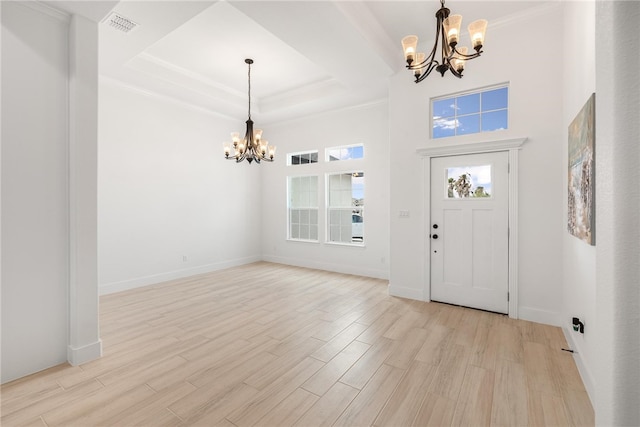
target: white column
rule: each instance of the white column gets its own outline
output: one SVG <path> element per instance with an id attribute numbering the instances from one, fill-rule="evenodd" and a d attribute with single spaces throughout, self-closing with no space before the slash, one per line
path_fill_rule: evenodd
<path id="1" fill-rule="evenodd" d="M 98 27 L 96 23 L 75 14 L 71 22 L 69 36 L 69 185 L 70 220 L 69 228 L 70 238 L 69 305 L 69 339 L 67 355 L 69 363 L 76 365 L 101 357 L 102 347 L 99 335 L 98 311 L 97 240 L 97 150 L 98 128 Z"/>
<path id="2" fill-rule="evenodd" d="M 596 253 L 596 299 L 598 350 L 595 373 L 596 391 L 595 401 L 596 425 L 619 426 L 640 426 L 640 145 L 638 139 L 640 132 L 640 80 L 638 76 L 640 45 L 637 24 L 640 19 L 640 2 L 598 0 L 596 6 Z"/>

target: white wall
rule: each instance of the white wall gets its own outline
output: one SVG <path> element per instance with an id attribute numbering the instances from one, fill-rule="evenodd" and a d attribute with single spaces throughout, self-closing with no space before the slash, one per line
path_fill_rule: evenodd
<path id="1" fill-rule="evenodd" d="M 100 293 L 107 293 L 260 260 L 260 222 L 261 196 L 253 191 L 260 179 L 260 166 L 237 163 L 223 159 L 222 142 L 229 139 L 229 133 L 235 130 L 244 132 L 244 118 L 229 120 L 171 101 L 125 88 L 111 81 L 101 81 L 99 99 L 98 255 Z"/>
<path id="2" fill-rule="evenodd" d="M 424 298 L 428 279 L 425 275 L 426 252 L 423 165 L 415 150 L 429 141 L 429 98 L 506 82 L 510 84 L 510 121 L 508 130 L 462 137 L 459 141 L 472 142 L 524 137 L 528 138 L 520 153 L 519 216 L 519 295 L 518 306 L 520 318 L 557 325 L 562 321 L 562 242 L 565 231 L 562 218 L 564 165 L 563 161 L 562 106 L 562 81 L 547 49 L 535 46 L 556 46 L 558 34 L 548 28 L 559 28 L 562 23 L 560 4 L 546 4 L 508 22 L 489 26 L 483 56 L 468 63 L 462 80 L 446 74 L 444 78 L 435 72 L 417 86 L 407 70 L 391 78 L 390 93 L 391 174 L 391 266 L 390 291 L 396 295 Z M 409 210 L 410 218 L 399 218 L 399 210 Z M 441 140 L 446 145 L 451 140 Z"/>
<path id="3" fill-rule="evenodd" d="M 596 198 L 596 230 L 598 234 L 596 249 L 596 331 L 597 343 L 594 373 L 596 386 L 596 425 L 619 426 L 640 426 L 640 254 L 640 188 L 637 184 L 640 180 L 640 147 L 638 140 L 640 125 L 638 114 L 640 103 L 640 81 L 638 77 L 640 42 L 636 26 L 640 18 L 640 3 L 623 1 L 596 1 L 596 8 Z"/>
<path id="4" fill-rule="evenodd" d="M 2 199 L 2 383 L 66 361 L 67 357 L 69 237 L 68 232 L 69 211 L 68 202 L 68 106 L 67 101 L 68 49 L 68 22 L 13 2 L 2 2 Z"/>
<path id="5" fill-rule="evenodd" d="M 596 301 L 596 246 L 592 246 L 573 236 L 565 229 L 563 236 L 563 265 L 564 275 L 562 293 L 562 327 L 570 345 L 576 352 L 574 357 L 592 401 L 595 402 L 594 377 L 595 357 L 598 347 L 595 309 Z M 595 1 L 581 1 L 579 2 L 563 2 L 563 13 L 564 42 L 563 49 L 563 104 L 562 143 L 564 175 L 562 183 L 564 189 L 563 220 L 567 218 L 567 201 L 568 127 L 596 88 L 595 76 Z M 572 317 L 579 317 L 585 324 L 584 335 L 573 331 L 571 323 Z M 596 229 L 596 244 L 599 235 Z M 598 105 L 596 94 L 596 110 Z"/>
<path id="6" fill-rule="evenodd" d="M 373 104 L 314 116 L 293 121 L 264 126 L 264 136 L 277 147 L 277 160 L 272 163 L 261 164 L 262 194 L 262 250 L 263 258 L 268 261 L 388 279 L 389 263 L 389 157 L 388 106 L 386 102 Z M 327 244 L 324 231 L 326 220 L 324 197 L 326 172 L 364 171 L 365 181 L 365 226 L 364 247 Z M 321 187 L 319 210 L 320 243 L 287 241 L 287 176 L 318 174 Z M 347 161 L 324 162 L 325 148 L 364 143 L 364 159 Z M 315 164 L 287 166 L 287 153 L 318 150 L 320 162 Z"/>

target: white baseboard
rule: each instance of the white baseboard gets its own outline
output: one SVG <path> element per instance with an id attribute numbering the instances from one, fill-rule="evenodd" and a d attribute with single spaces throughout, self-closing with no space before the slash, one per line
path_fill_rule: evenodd
<path id="1" fill-rule="evenodd" d="M 388 280 L 389 276 L 389 272 L 388 269 L 379 269 L 365 268 L 357 266 L 322 262 L 314 260 L 303 260 L 291 258 L 274 256 L 263 256 L 262 261 L 308 268 L 335 272 L 345 274 L 349 274 L 375 278 L 379 279 Z"/>
<path id="2" fill-rule="evenodd" d="M 101 284 L 99 287 L 99 295 L 105 295 L 128 290 L 151 285 L 163 282 L 201 274 L 219 270 L 260 261 L 263 259 L 258 256 L 249 257 L 232 260 L 216 263 L 207 264 L 199 266 L 167 272 L 116 282 Z"/>
<path id="3" fill-rule="evenodd" d="M 520 306 L 518 309 L 518 319 L 524 320 L 555 326 L 562 327 L 562 320 L 560 314 L 555 312 L 528 307 L 524 307 Z"/>
<path id="4" fill-rule="evenodd" d="M 590 371 L 585 363 L 581 355 L 581 350 L 577 340 L 574 339 L 574 333 L 571 328 L 562 327 L 563 333 L 570 349 L 574 350 L 573 357 L 584 385 L 591 402 L 593 408 L 596 408 L 594 381 Z"/>
<path id="5" fill-rule="evenodd" d="M 389 295 L 397 297 L 411 299 L 420 301 L 424 301 L 426 300 L 423 294 L 423 290 L 419 289 L 404 287 L 400 286 L 396 286 L 392 284 L 389 284 Z"/>
<path id="6" fill-rule="evenodd" d="M 81 347 L 74 347 L 70 345 L 67 348 L 67 359 L 68 363 L 74 366 L 80 365 L 93 360 L 100 358 L 102 355 L 102 342 L 103 341 L 99 340 L 95 342 Z"/>

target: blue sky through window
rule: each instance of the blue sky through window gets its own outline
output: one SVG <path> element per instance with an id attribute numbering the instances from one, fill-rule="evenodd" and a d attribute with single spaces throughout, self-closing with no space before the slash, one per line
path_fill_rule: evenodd
<path id="1" fill-rule="evenodd" d="M 457 115 L 463 115 L 475 113 L 479 113 L 480 109 L 480 94 L 479 93 L 475 94 L 467 95 L 456 98 L 456 109 Z"/>
<path id="2" fill-rule="evenodd" d="M 352 177 L 352 197 L 356 199 L 364 199 L 364 173 L 360 171 L 357 175 Z"/>
<path id="3" fill-rule="evenodd" d="M 432 105 L 432 122 L 433 128 L 432 135 L 433 139 L 460 135 L 506 129 L 508 125 L 508 86 L 458 96 L 453 96 L 445 99 L 433 100 Z"/>
<path id="4" fill-rule="evenodd" d="M 356 146 L 341 147 L 337 147 L 328 149 L 328 157 L 329 161 L 347 160 L 354 159 L 359 159 L 364 157 L 363 149 L 363 145 L 354 145 Z"/>

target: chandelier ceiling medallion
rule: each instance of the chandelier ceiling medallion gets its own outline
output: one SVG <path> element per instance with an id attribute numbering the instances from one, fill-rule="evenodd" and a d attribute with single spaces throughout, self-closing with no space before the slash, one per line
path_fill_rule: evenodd
<path id="1" fill-rule="evenodd" d="M 262 129 L 253 130 L 253 122 L 251 119 L 251 65 L 254 61 L 251 59 L 245 59 L 245 63 L 248 64 L 248 119 L 246 122 L 246 130 L 244 138 L 240 140 L 239 132 L 231 132 L 232 144 L 224 142 L 224 154 L 226 159 L 230 160 L 234 160 L 238 163 L 246 159 L 250 163 L 255 160 L 257 164 L 263 161 L 273 162 L 276 147 L 268 145 L 268 141 L 262 139 Z M 232 146 L 234 151 L 234 155 L 231 155 Z"/>
<path id="2" fill-rule="evenodd" d="M 448 69 L 455 76 L 461 79 L 465 61 L 477 58 L 481 55 L 488 21 L 482 19 L 474 21 L 467 27 L 475 53 L 467 54 L 468 47 L 458 47 L 462 15 L 450 15 L 450 10 L 444 6 L 445 0 L 440 0 L 441 8 L 435 14 L 437 21 L 435 44 L 428 56 L 424 53 L 417 53 L 418 36 L 412 35 L 406 36 L 402 40 L 404 54 L 407 64 L 406 68 L 414 72 L 415 83 L 422 82 L 435 68 L 443 77 Z M 440 50 L 441 56 L 440 63 L 436 58 L 439 39 L 443 45 Z"/>

